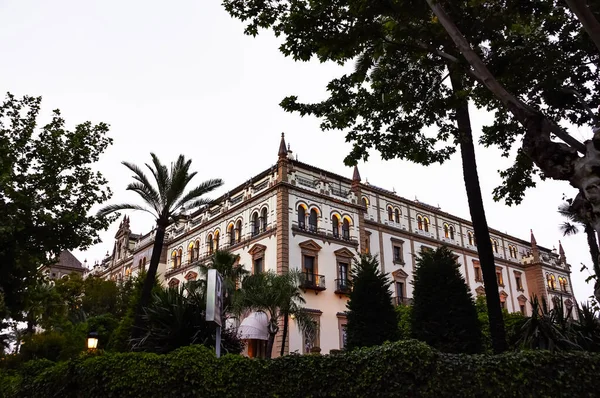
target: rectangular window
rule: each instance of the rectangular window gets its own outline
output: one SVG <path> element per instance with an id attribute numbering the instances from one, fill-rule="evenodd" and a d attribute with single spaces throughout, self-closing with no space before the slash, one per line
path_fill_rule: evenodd
<path id="1" fill-rule="evenodd" d="M 347 335 L 346 324 L 342 324 L 341 327 L 340 334 L 341 332 L 340 341 L 340 349 L 344 349 L 346 347 Z"/>
<path id="2" fill-rule="evenodd" d="M 254 259 L 254 273 L 256 274 L 261 273 L 265 272 L 264 271 L 263 257 L 258 258 Z"/>
<path id="3" fill-rule="evenodd" d="M 404 282 L 398 282 L 398 280 L 395 284 L 396 301 L 398 302 L 394 303 L 397 305 L 404 304 Z"/>
<path id="4" fill-rule="evenodd" d="M 515 278 L 516 282 L 517 290 L 521 290 L 520 291 L 524 290 L 523 287 L 521 277 L 520 275 L 515 274 Z"/>
<path id="5" fill-rule="evenodd" d="M 338 263 L 338 278 L 342 281 L 347 281 L 348 279 L 348 264 L 346 263 Z"/>
<path id="6" fill-rule="evenodd" d="M 483 281 L 481 269 L 479 266 L 474 266 L 474 271 L 475 281 L 477 282 L 481 282 Z"/>
<path id="7" fill-rule="evenodd" d="M 506 303 L 505 301 L 501 301 L 501 307 L 502 309 L 506 309 Z"/>
<path id="8" fill-rule="evenodd" d="M 525 310 L 526 312 L 525 307 L 525 306 L 526 305 L 522 304 L 520 306 L 520 311 L 522 315 L 526 315 Z"/>
<path id="9" fill-rule="evenodd" d="M 316 323 L 316 330 L 309 332 L 305 330 L 303 331 L 304 349 L 304 353 L 310 353 L 313 348 L 320 347 L 320 321 L 317 317 L 313 318 Z"/>
<path id="10" fill-rule="evenodd" d="M 308 274 L 314 274 L 314 268 L 315 258 L 312 256 L 306 256 L 305 254 L 304 258 L 303 271 Z"/>
<path id="11" fill-rule="evenodd" d="M 401 247 L 394 245 L 393 248 L 393 261 L 396 262 L 402 262 L 402 254 Z"/>
<path id="12" fill-rule="evenodd" d="M 497 282 L 499 286 L 504 286 L 502 274 L 502 272 L 501 270 L 497 270 L 496 272 L 497 278 Z"/>

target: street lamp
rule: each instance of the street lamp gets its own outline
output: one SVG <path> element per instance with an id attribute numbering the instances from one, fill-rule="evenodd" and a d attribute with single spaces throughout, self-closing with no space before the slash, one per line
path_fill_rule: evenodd
<path id="1" fill-rule="evenodd" d="M 89 351 L 94 351 L 97 349 L 98 343 L 98 333 L 96 332 L 91 332 L 88 334 L 87 343 L 87 347 Z"/>

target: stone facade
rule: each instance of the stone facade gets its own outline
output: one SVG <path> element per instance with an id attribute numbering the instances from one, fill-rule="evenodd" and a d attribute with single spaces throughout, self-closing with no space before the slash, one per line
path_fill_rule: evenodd
<path id="1" fill-rule="evenodd" d="M 351 271 L 353 256 L 360 252 L 371 252 L 379 257 L 382 270 L 393 280 L 392 291 L 396 305 L 409 304 L 412 296 L 412 281 L 415 269 L 415 258 L 421 250 L 446 245 L 456 254 L 461 271 L 474 295 L 484 294 L 476 246 L 470 221 L 454 216 L 422 202 L 405 199 L 390 191 L 362 182 L 357 167 L 350 179 L 295 160 L 282 135 L 276 164 L 216 200 L 206 209 L 187 215 L 186 220 L 168 227 L 159 272 L 163 284 L 173 286 L 201 276 L 199 264 L 208 259 L 215 248 L 227 249 L 240 256 L 240 263 L 252 272 L 267 271 L 282 273 L 289 269 L 297 269 L 303 272 L 302 288 L 307 308 L 320 326 L 319 333 L 307 340 L 294 321 L 290 320 L 289 338 L 284 351 L 303 353 L 318 345 L 323 353 L 343 347 L 346 307 L 348 288 L 346 284 Z M 563 302 L 568 307 L 575 303 L 570 278 L 570 267 L 560 244 L 558 253 L 538 245 L 532 233 L 529 242 L 490 228 L 502 306 L 511 312 L 529 313 L 527 302 L 532 294 Z M 143 236 L 131 234 L 127 216 L 119 227 L 112 252 L 89 272 L 106 278 L 118 279 L 136 275 L 149 262 L 153 241 L 152 233 Z M 272 355 L 277 356 L 281 347 L 281 336 L 277 336 Z"/>

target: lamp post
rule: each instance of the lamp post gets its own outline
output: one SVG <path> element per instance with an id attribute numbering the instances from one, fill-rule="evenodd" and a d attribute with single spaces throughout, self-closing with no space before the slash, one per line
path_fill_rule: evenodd
<path id="1" fill-rule="evenodd" d="M 88 351 L 92 351 L 92 352 L 96 350 L 98 345 L 98 333 L 96 332 L 90 332 L 88 335 L 87 341 L 87 345 Z"/>

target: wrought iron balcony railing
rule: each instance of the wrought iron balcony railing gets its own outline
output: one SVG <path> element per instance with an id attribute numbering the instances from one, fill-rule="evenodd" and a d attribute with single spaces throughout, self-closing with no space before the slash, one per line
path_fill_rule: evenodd
<path id="1" fill-rule="evenodd" d="M 350 286 L 349 281 L 346 277 L 342 279 L 335 279 L 335 284 L 336 288 L 335 293 L 338 294 L 349 294 L 352 290 Z"/>
<path id="2" fill-rule="evenodd" d="M 300 287 L 304 289 L 308 289 L 320 291 L 326 289 L 325 276 L 317 274 L 306 272 L 302 272 L 300 276 Z"/>

